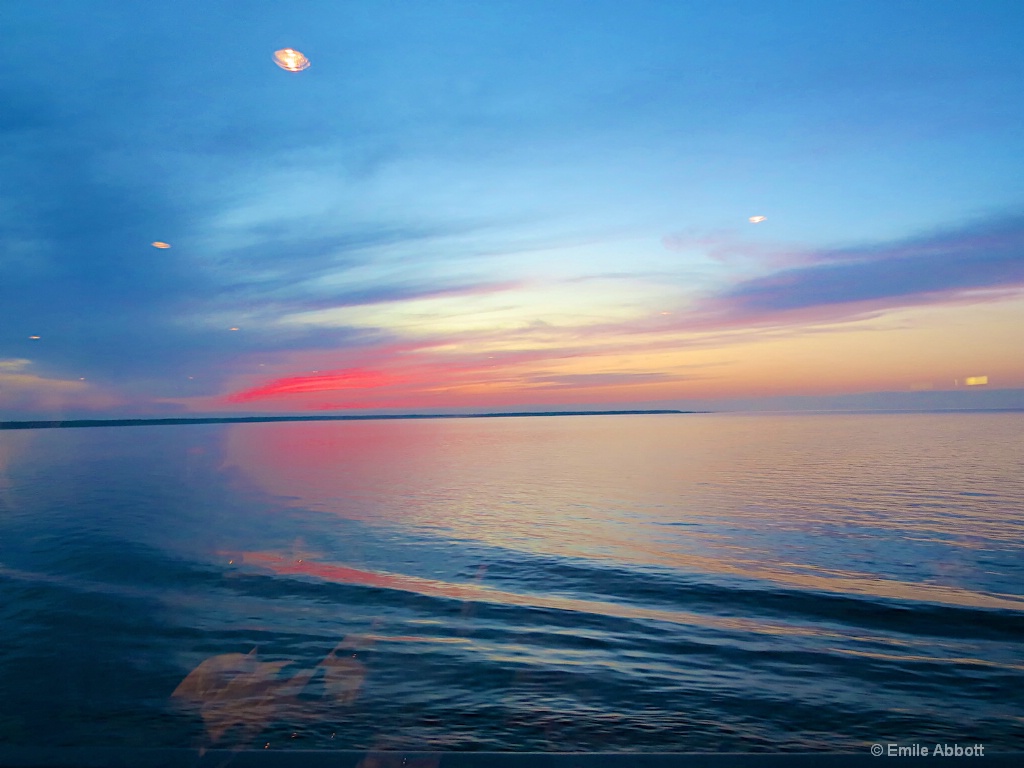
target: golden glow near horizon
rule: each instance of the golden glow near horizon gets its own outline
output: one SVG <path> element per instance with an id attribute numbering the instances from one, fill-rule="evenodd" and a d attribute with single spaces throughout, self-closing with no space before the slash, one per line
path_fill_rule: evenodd
<path id="1" fill-rule="evenodd" d="M 275 64 L 286 71 L 295 72 L 303 71 L 310 66 L 310 62 L 308 58 L 300 52 L 291 48 L 286 48 L 275 51 L 274 56 Z"/>
<path id="2" fill-rule="evenodd" d="M 966 377 L 964 381 L 966 386 L 973 386 L 988 385 L 988 376 L 983 375 L 979 376 Z"/>
<path id="3" fill-rule="evenodd" d="M 766 221 L 767 216 L 760 215 L 755 216 L 748 217 L 749 222 L 755 224 L 760 223 Z"/>
<path id="4" fill-rule="evenodd" d="M 573 331 L 586 329 L 598 324 L 628 323 L 651 313 L 643 305 L 651 301 L 645 294 L 646 286 L 611 281 L 569 291 L 559 282 L 477 294 L 400 299 L 363 306 L 342 307 L 296 313 L 282 318 L 281 323 L 331 327 L 344 326 L 388 329 L 411 338 L 449 338 L 454 343 L 463 343 L 466 337 L 473 337 L 474 341 L 506 347 L 521 348 L 528 336 L 530 346 L 545 346 L 545 342 L 562 345 Z M 658 297 L 659 303 L 673 297 L 667 293 Z M 582 342 L 573 339 L 574 346 Z"/>
<path id="5" fill-rule="evenodd" d="M 161 241 L 155 241 L 151 243 L 152 247 L 159 249 L 168 249 L 171 247 L 168 243 Z"/>
<path id="6" fill-rule="evenodd" d="M 532 304 L 514 290 L 481 295 L 424 299 L 408 317 L 394 304 L 344 308 L 356 322 L 361 311 L 387 322 L 405 342 L 397 348 L 348 353 L 334 366 L 342 373 L 350 369 L 361 376 L 360 386 L 352 386 L 352 377 L 339 376 L 336 393 L 329 376 L 320 380 L 324 358 L 315 352 L 301 352 L 254 368 L 224 385 L 229 393 L 261 388 L 278 379 L 310 379 L 309 390 L 267 405 L 327 411 L 335 407 L 495 407 L 536 403 L 604 403 L 771 397 L 785 395 L 838 395 L 855 393 L 961 389 L 981 392 L 985 386 L 967 386 L 961 371 L 987 371 L 988 382 L 998 381 L 1000 387 L 1024 386 L 1017 361 L 997 352 L 1018 339 L 1022 297 L 988 305 L 924 306 L 896 310 L 885 316 L 821 323 L 812 328 L 694 329 L 659 315 L 658 307 L 621 306 L 625 318 L 593 324 L 531 324 L 545 304 Z M 466 302 L 468 316 L 487 307 L 507 321 L 520 312 L 518 327 L 465 327 L 418 336 L 414 322 L 455 320 L 446 301 Z M 206 395 L 179 400 L 197 412 L 224 407 L 222 398 Z M 306 313 L 289 317 L 285 324 L 304 321 L 315 319 Z M 334 315 L 314 318 L 327 326 L 340 320 Z M 685 306 L 671 314 L 686 319 Z M 583 290 L 574 296 L 595 299 Z"/>
<path id="7" fill-rule="evenodd" d="M 350 362 L 349 367 L 366 367 L 396 377 L 387 397 L 466 399 L 465 403 L 535 400 L 636 401 L 696 397 L 752 397 L 791 394 L 838 394 L 846 392 L 943 389 L 942 381 L 952 384 L 958 370 L 987 370 L 986 383 L 997 376 L 1001 386 L 1012 386 L 1021 379 L 1010 359 L 993 364 L 995 351 L 1014 340 L 1024 302 L 1018 299 L 988 305 L 982 313 L 976 305 L 912 307 L 877 317 L 817 324 L 812 333 L 802 329 L 728 329 L 694 330 L 670 318 L 686 316 L 685 308 L 666 316 L 639 306 L 641 297 L 620 296 L 615 316 L 595 317 L 593 306 L 610 306 L 603 293 L 590 287 L 567 294 L 572 300 L 555 307 L 552 295 L 565 287 L 557 284 L 539 294 L 513 290 L 466 296 L 429 298 L 295 314 L 284 319 L 285 324 L 331 325 L 343 323 L 390 328 L 413 346 L 392 359 Z M 288 371 L 319 368 L 319 358 L 310 354 L 285 365 Z M 241 390 L 259 383 L 245 379 L 230 386 Z M 978 328 L 988 341 L 979 344 Z M 958 386 L 968 386 L 962 376 Z"/>

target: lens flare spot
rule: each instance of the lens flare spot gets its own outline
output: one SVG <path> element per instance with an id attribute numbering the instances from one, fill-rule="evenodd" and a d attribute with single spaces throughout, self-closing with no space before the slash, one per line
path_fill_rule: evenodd
<path id="1" fill-rule="evenodd" d="M 274 56 L 275 64 L 286 71 L 295 72 L 303 71 L 310 66 L 310 62 L 308 58 L 300 52 L 291 48 L 286 48 L 275 51 Z"/>
<path id="2" fill-rule="evenodd" d="M 159 249 L 168 249 L 171 247 L 168 243 L 161 241 L 155 241 L 151 243 L 152 247 Z"/>
<path id="3" fill-rule="evenodd" d="M 28 339 L 35 340 L 39 340 L 41 337 L 37 335 L 33 335 L 28 337 L 30 338 Z"/>

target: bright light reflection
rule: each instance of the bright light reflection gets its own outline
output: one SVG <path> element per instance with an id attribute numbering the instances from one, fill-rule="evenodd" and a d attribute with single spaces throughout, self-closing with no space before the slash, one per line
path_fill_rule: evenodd
<path id="1" fill-rule="evenodd" d="M 750 223 L 756 224 L 765 221 L 767 217 L 762 215 L 752 216 L 748 219 Z"/>
<path id="2" fill-rule="evenodd" d="M 163 249 L 168 249 L 171 247 L 168 243 L 161 241 L 156 241 L 151 244 L 154 248 Z"/>
<path id="3" fill-rule="evenodd" d="M 310 65 L 310 60 L 300 52 L 291 48 L 276 50 L 274 56 L 275 63 L 281 68 L 287 71 L 294 72 L 298 72 L 307 69 Z"/>
<path id="4" fill-rule="evenodd" d="M 34 340 L 39 340 L 41 337 L 37 335 L 33 335 L 28 338 Z"/>
<path id="5" fill-rule="evenodd" d="M 988 384 L 988 376 L 972 376 L 965 379 L 966 386 L 975 386 L 984 385 Z"/>

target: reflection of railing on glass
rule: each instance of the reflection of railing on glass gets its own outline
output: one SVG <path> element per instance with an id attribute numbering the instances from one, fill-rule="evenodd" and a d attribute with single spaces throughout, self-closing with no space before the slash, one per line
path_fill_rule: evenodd
<path id="1" fill-rule="evenodd" d="M 315 666 L 302 668 L 293 660 L 261 661 L 255 647 L 248 653 L 226 653 L 207 658 L 192 670 L 170 695 L 178 704 L 198 712 L 203 721 L 210 745 L 239 749 L 251 746 L 255 737 L 273 723 L 288 723 L 320 717 L 324 704 L 350 706 L 357 699 L 367 674 L 366 666 L 358 659 L 359 653 L 379 641 L 420 642 L 426 638 L 410 636 L 382 636 L 369 633 L 349 635 Z M 358 576 L 394 589 L 408 588 L 400 577 L 366 572 L 315 562 L 301 539 L 297 539 L 291 554 L 263 553 L 217 553 L 230 558 L 228 564 L 244 563 L 282 573 L 291 571 L 325 577 L 344 575 L 356 581 Z M 479 565 L 465 595 L 460 592 L 457 585 L 450 585 L 457 596 L 466 598 L 462 608 L 460 634 L 469 632 L 468 622 L 475 612 L 478 593 L 487 570 L 487 565 Z M 386 742 L 386 737 L 370 751 L 366 765 L 387 764 Z M 470 642 L 465 638 L 433 638 L 434 642 Z M 373 629 L 379 628 L 379 620 L 374 620 Z"/>
<path id="2" fill-rule="evenodd" d="M 204 661 L 188 674 L 172 693 L 172 697 L 184 704 L 198 709 L 212 743 L 217 743 L 230 731 L 237 729 L 238 746 L 244 746 L 268 724 L 287 710 L 304 706 L 298 696 L 308 693 L 309 685 L 320 672 L 323 687 L 319 699 L 349 705 L 355 701 L 366 674 L 365 667 L 357 658 L 358 650 L 367 647 L 372 641 L 357 636 L 344 639 L 315 667 L 300 670 L 290 675 L 282 675 L 281 671 L 293 663 L 289 661 L 260 661 L 255 648 L 249 654 L 233 653 L 214 656 Z"/>

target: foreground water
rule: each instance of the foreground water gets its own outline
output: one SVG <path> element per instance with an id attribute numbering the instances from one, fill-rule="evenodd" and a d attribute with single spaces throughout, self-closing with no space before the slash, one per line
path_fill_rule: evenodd
<path id="1" fill-rule="evenodd" d="M 0 432 L 0 743 L 41 745 L 560 751 L 864 751 L 872 742 L 980 742 L 992 751 L 1024 749 L 1024 414 L 774 416 L 692 415 L 136 427 Z"/>

